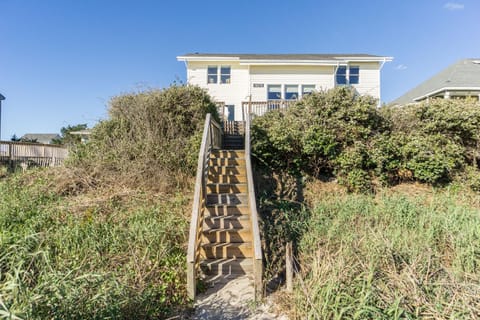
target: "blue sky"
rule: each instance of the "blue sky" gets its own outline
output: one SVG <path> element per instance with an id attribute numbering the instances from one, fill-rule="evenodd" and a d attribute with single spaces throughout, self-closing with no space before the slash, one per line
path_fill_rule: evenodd
<path id="1" fill-rule="evenodd" d="M 394 57 L 394 61 L 385 65 L 382 71 L 382 101 L 389 102 L 450 64 L 462 58 L 480 58 L 480 0 L 443 1 L 439 0 L 357 1 L 340 0 L 334 1 L 310 0 L 215 1 L 81 0 L 0 0 L 0 93 L 7 98 L 2 104 L 2 139 L 8 139 L 14 134 L 59 132 L 62 126 L 86 123 L 90 126 L 107 116 L 108 99 L 118 94 L 151 87 L 165 87 L 177 80 L 185 81 L 185 66 L 176 60 L 176 56 L 189 52 L 256 53 L 367 53 Z"/>

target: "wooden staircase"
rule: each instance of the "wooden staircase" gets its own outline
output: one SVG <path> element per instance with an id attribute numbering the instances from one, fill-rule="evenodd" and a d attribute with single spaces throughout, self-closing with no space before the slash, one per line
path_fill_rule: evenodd
<path id="1" fill-rule="evenodd" d="M 252 282 L 257 299 L 262 294 L 262 257 L 252 173 L 251 169 L 250 154 L 249 130 L 244 130 L 244 123 L 230 123 L 230 128 L 224 124 L 224 131 L 207 116 L 197 172 L 197 181 L 190 229 L 189 248 L 187 256 L 187 284 L 190 297 L 194 300 L 196 292 L 195 285 L 197 280 L 201 278 L 213 286 L 219 283 L 224 283 L 241 276 L 247 276 Z"/>
<path id="2" fill-rule="evenodd" d="M 228 281 L 241 275 L 252 274 L 253 266 L 251 215 L 248 205 L 248 189 L 246 181 L 245 152 L 241 150 L 224 149 L 212 151 L 210 158 L 209 175 L 207 185 L 207 209 L 204 219 L 201 256 L 203 259 L 200 264 L 202 269 L 207 276 L 206 281 L 212 284 Z"/>

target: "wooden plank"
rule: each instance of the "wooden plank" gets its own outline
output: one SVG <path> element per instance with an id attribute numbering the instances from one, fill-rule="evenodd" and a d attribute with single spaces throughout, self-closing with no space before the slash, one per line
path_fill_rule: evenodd
<path id="1" fill-rule="evenodd" d="M 263 295 L 263 259 L 261 245 L 259 224 L 258 223 L 258 217 L 253 178 L 251 159 L 251 141 L 250 127 L 251 117 L 249 114 L 246 119 L 245 136 L 245 153 L 247 176 L 248 199 L 251 215 L 252 228 L 253 246 L 254 268 L 254 275 L 255 299 L 261 299 Z"/>

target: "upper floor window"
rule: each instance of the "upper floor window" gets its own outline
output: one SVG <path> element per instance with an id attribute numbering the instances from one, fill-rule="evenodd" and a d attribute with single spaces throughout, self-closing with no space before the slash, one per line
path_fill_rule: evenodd
<path id="1" fill-rule="evenodd" d="M 208 66 L 207 71 L 207 83 L 210 84 L 218 84 L 216 83 L 226 84 L 230 83 L 231 79 L 231 67 L 229 66 L 220 66 L 220 68 L 217 66 Z"/>
<path id="2" fill-rule="evenodd" d="M 336 84 L 339 85 L 358 84 L 359 82 L 359 66 L 339 66 L 337 67 L 336 76 Z"/>
<path id="3" fill-rule="evenodd" d="M 268 100 L 282 99 L 281 98 L 281 85 L 268 85 L 267 92 L 268 90 Z"/>
<path id="4" fill-rule="evenodd" d="M 207 83 L 210 84 L 214 83 L 218 83 L 218 66 L 208 66 L 207 73 Z"/>
<path id="5" fill-rule="evenodd" d="M 294 100 L 298 98 L 298 85 L 285 85 L 285 99 L 290 100 Z"/>
<path id="6" fill-rule="evenodd" d="M 229 66 L 222 66 L 221 69 L 221 82 L 222 84 L 226 84 L 230 83 L 231 75 L 231 67 Z"/>

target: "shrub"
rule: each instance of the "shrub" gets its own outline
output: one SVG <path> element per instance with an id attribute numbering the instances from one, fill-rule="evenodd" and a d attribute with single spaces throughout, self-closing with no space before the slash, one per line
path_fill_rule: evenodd
<path id="1" fill-rule="evenodd" d="M 305 174 L 317 177 L 324 175 L 335 176 L 341 184 L 351 191 L 372 191 L 373 180 L 377 178 L 382 184 L 392 184 L 405 180 L 415 180 L 432 184 L 447 184 L 467 166 L 477 167 L 480 162 L 480 108 L 478 103 L 470 100 L 437 100 L 409 106 L 376 108 L 376 101 L 370 97 L 358 96 L 352 88 L 342 87 L 323 92 L 314 93 L 305 97 L 287 110 L 270 112 L 260 117 L 256 117 L 253 122 L 253 152 L 261 164 L 266 165 L 275 170 L 283 170 L 295 174 Z"/>
<path id="2" fill-rule="evenodd" d="M 192 160 L 192 155 L 198 155 L 199 141 L 206 114 L 211 113 L 218 119 L 215 105 L 203 89 L 193 86 L 172 86 L 170 88 L 123 95 L 115 97 L 111 100 L 109 112 L 110 119 L 101 122 L 93 128 L 92 134 L 88 144 L 75 151 L 73 164 L 85 167 L 100 174 L 114 172 L 116 181 L 124 179 L 129 184 L 139 185 L 146 184 L 166 187 L 181 183 L 181 175 L 192 175 L 196 162 Z"/>
<path id="3" fill-rule="evenodd" d="M 387 127 L 376 109 L 376 102 L 373 98 L 365 96 L 358 96 L 352 88 L 343 87 L 323 92 L 312 93 L 285 111 L 273 111 L 264 116 L 255 118 L 253 124 L 253 152 L 260 162 L 276 169 L 283 169 L 295 174 L 306 173 L 317 177 L 323 174 L 337 173 L 340 182 L 352 190 L 363 190 L 370 189 L 370 174 L 371 164 L 367 142 L 373 136 L 379 132 L 385 131 Z"/>

